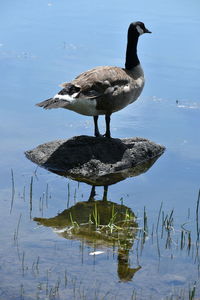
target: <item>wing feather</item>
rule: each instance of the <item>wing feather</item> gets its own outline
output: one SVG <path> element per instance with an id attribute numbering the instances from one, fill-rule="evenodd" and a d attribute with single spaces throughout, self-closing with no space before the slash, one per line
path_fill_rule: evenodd
<path id="1" fill-rule="evenodd" d="M 88 99 L 97 98 L 103 96 L 104 94 L 108 94 L 113 93 L 116 89 L 120 89 L 125 85 L 129 84 L 131 78 L 127 71 L 121 68 L 117 67 L 112 67 L 107 66 L 103 67 L 98 67 L 85 72 L 76 77 L 72 82 L 68 83 L 63 83 L 61 87 L 64 87 L 65 92 L 72 95 L 72 91 L 76 92 L 76 98 L 90 98 Z"/>

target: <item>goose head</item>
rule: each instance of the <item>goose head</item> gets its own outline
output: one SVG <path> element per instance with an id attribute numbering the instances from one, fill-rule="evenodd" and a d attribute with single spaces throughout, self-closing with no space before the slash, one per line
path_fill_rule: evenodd
<path id="1" fill-rule="evenodd" d="M 126 57 L 125 68 L 129 70 L 130 70 L 141 63 L 140 62 L 137 55 L 137 45 L 139 36 L 145 33 L 151 33 L 145 26 L 143 22 L 138 21 L 136 22 L 131 23 L 128 29 L 128 40 L 127 44 Z"/>
<path id="2" fill-rule="evenodd" d="M 146 28 L 144 23 L 140 21 L 136 21 L 138 22 L 134 22 L 130 24 L 129 29 L 128 31 L 129 35 L 134 35 L 139 36 L 145 33 L 153 33 Z"/>

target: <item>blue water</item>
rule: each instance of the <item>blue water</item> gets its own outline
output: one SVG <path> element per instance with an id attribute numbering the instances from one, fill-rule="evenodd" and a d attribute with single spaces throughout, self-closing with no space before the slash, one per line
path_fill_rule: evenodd
<path id="1" fill-rule="evenodd" d="M 94 290 L 100 299 L 130 299 L 133 293 L 140 299 L 160 299 L 171 295 L 175 289 L 188 291 L 196 280 L 198 288 L 198 256 L 195 261 L 196 229 L 196 207 L 199 188 L 200 146 L 199 134 L 200 92 L 200 22 L 199 17 L 200 3 L 196 1 L 169 1 L 165 3 L 156 0 L 135 2 L 129 1 L 80 1 L 76 2 L 60 1 L 22 1 L 0 3 L 0 67 L 1 81 L 0 134 L 1 138 L 0 155 L 1 159 L 0 178 L 0 222 L 1 226 L 0 269 L 0 299 L 84 299 L 83 290 L 87 299 L 95 299 Z M 112 136 L 121 138 L 135 136 L 145 137 L 166 146 L 166 151 L 148 172 L 109 187 L 108 199 L 119 204 L 121 199 L 138 217 L 139 226 L 143 226 L 144 206 L 148 216 L 149 236 L 138 259 L 135 242 L 129 255 L 131 267 L 142 267 L 133 277 L 132 281 L 120 282 L 117 273 L 117 250 L 104 246 L 104 253 L 95 257 L 88 254 L 94 250 L 92 246 L 82 241 L 65 239 L 50 228 L 39 226 L 33 221 L 33 217 L 53 217 L 66 208 L 68 199 L 68 183 L 70 187 L 70 206 L 79 201 L 87 201 L 90 193 L 90 186 L 63 178 L 39 168 L 25 158 L 24 151 L 31 149 L 45 142 L 84 134 L 93 135 L 93 123 L 92 118 L 79 115 L 71 111 L 59 110 L 45 111 L 35 106 L 36 103 L 48 98 L 57 93 L 59 84 L 72 79 L 81 72 L 99 65 L 111 65 L 124 66 L 127 28 L 130 22 L 140 19 L 153 34 L 141 36 L 138 47 L 138 54 L 145 72 L 146 84 L 143 93 L 137 102 L 112 116 L 111 125 Z M 164 212 L 169 214 L 174 209 L 174 229 L 171 249 L 165 249 L 164 239 L 160 240 L 161 248 L 159 258 L 155 235 L 153 241 L 151 235 L 153 223 L 155 228 L 161 203 Z M 192 249 L 190 253 L 186 249 L 180 250 L 181 225 L 186 222 L 192 236 Z M 12 206 L 12 182 L 11 169 L 13 170 L 15 192 Z M 96 199 L 102 199 L 103 187 L 98 187 Z M 33 176 L 32 203 L 30 203 L 30 184 Z M 53 294 L 53 289 L 60 282 L 59 294 Z M 105 126 L 103 118 L 99 121 L 101 129 Z M 64 284 L 66 271 L 68 282 L 66 289 Z M 19 223 L 17 239 L 15 234 Z M 36 269 L 38 256 L 40 261 Z"/>

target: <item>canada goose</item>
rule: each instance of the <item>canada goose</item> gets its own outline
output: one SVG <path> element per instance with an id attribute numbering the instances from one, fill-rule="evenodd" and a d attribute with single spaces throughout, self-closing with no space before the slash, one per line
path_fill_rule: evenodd
<path id="1" fill-rule="evenodd" d="M 136 100 L 141 93 L 144 85 L 144 74 L 137 55 L 137 45 L 139 36 L 145 33 L 152 33 L 145 27 L 144 23 L 138 21 L 130 24 L 128 31 L 125 68 L 110 66 L 101 66 L 87 71 L 79 75 L 71 82 L 62 84 L 63 89 L 53 97 L 37 104 L 36 105 L 46 109 L 57 108 L 63 108 L 71 110 L 83 115 L 93 116 L 94 122 L 94 133 L 96 137 L 100 136 L 98 125 L 98 115 L 105 115 L 106 127 L 105 137 L 110 137 L 110 117 L 112 113 L 122 109 Z"/>

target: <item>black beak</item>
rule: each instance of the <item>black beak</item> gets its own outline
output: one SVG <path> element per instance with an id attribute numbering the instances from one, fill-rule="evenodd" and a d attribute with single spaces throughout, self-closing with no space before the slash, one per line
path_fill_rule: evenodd
<path id="1" fill-rule="evenodd" d="M 153 32 L 149 31 L 146 27 L 144 30 L 144 33 L 151 33 Z"/>

